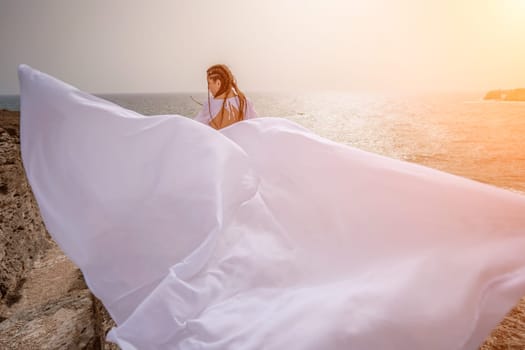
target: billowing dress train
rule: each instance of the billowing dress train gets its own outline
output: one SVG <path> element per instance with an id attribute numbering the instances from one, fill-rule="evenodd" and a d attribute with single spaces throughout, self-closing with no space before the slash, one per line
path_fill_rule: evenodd
<path id="1" fill-rule="evenodd" d="M 243 121 L 219 131 L 183 116 L 163 115 L 146 117 L 79 90 L 24 64 L 18 68 L 21 87 L 21 148 L 24 167 L 48 230 L 64 251 L 82 270 L 89 288 L 101 300 L 117 324 L 107 337 L 124 349 L 295 349 L 299 350 L 458 349 L 476 349 L 525 292 L 525 196 L 407 162 L 387 158 L 326 140 L 290 121 L 279 118 L 260 118 Z"/>

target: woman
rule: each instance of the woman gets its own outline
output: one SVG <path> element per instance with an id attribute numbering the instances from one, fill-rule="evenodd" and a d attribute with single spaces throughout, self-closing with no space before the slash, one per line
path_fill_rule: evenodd
<path id="1" fill-rule="evenodd" d="M 202 110 L 194 119 L 198 121 L 207 124 L 216 129 L 221 129 L 241 120 L 254 118 L 257 116 L 252 103 L 245 96 L 237 86 L 236 80 L 228 67 L 222 64 L 217 64 L 208 68 L 207 72 L 208 94 L 208 101 L 204 105 Z"/>

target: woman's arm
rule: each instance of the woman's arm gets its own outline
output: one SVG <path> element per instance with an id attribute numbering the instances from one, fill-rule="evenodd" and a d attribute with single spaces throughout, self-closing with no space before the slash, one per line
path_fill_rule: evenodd
<path id="1" fill-rule="evenodd" d="M 211 120 L 210 114 L 209 113 L 208 102 L 205 102 L 201 110 L 194 118 L 194 120 L 208 125 Z"/>

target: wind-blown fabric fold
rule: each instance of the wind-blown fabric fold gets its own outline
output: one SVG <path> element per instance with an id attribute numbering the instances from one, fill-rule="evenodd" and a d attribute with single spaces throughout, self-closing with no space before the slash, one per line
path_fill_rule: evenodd
<path id="1" fill-rule="evenodd" d="M 107 337 L 125 350 L 138 349 L 332 349 L 476 349 L 525 292 L 525 196 L 407 162 L 388 158 L 326 140 L 290 121 L 279 118 L 260 118 L 242 121 L 219 131 L 183 116 L 163 115 L 146 117 L 89 94 L 23 64 L 18 68 L 21 88 L 21 148 L 24 167 L 47 229 L 63 250 L 81 268 L 90 289 L 101 300 L 117 324 Z"/>

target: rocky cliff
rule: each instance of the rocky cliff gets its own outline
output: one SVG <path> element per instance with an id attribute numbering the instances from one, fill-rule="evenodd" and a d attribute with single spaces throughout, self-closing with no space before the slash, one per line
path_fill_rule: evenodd
<path id="1" fill-rule="evenodd" d="M 484 98 L 486 100 L 510 101 L 525 101 L 525 87 L 520 89 L 504 90 L 494 90 L 487 92 Z"/>
<path id="2" fill-rule="evenodd" d="M 105 335 L 113 323 L 103 306 L 87 289 L 81 272 L 63 253 L 54 243 L 46 231 L 36 203 L 26 179 L 21 162 L 19 143 L 19 113 L 0 110 L 0 349 L 19 349 L 23 350 L 40 349 L 118 349 L 116 345 L 105 342 Z"/>

